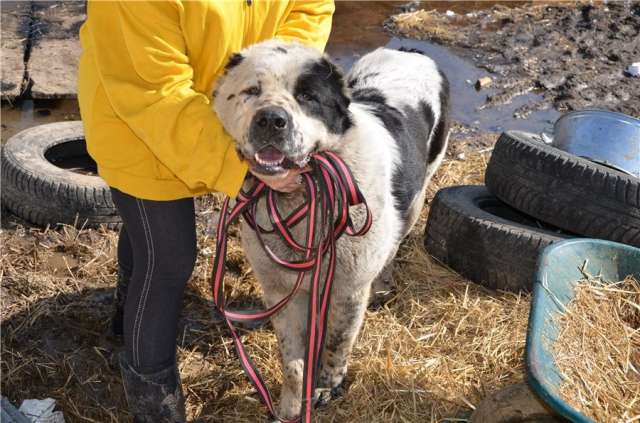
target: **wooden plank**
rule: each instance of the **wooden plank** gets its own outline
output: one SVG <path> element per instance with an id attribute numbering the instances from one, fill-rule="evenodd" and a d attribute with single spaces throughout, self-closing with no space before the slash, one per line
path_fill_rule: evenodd
<path id="1" fill-rule="evenodd" d="M 86 18 L 86 7 L 84 1 L 70 1 L 35 1 L 33 8 L 34 21 L 32 39 L 32 47 L 27 67 L 29 76 L 33 83 L 31 94 L 33 99 L 76 98 L 77 70 L 81 50 L 79 40 L 79 28 Z"/>
<path id="2" fill-rule="evenodd" d="M 1 1 L 0 8 L 1 39 L 0 44 L 1 58 L 0 97 L 4 100 L 12 100 L 21 94 L 25 70 L 24 61 L 24 56 L 29 33 L 29 26 L 31 19 L 31 9 L 30 2 L 26 1 Z"/>

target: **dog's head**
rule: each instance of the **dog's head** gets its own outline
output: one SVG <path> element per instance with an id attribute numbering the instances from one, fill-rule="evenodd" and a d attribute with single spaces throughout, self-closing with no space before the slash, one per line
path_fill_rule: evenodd
<path id="1" fill-rule="evenodd" d="M 253 172 L 269 175 L 284 173 L 290 168 L 304 166 L 313 152 L 333 149 L 352 124 L 348 108 L 350 101 L 346 93 L 341 71 L 317 50 L 297 43 L 288 43 L 272 40 L 254 45 L 232 56 L 226 67 L 225 74 L 219 79 L 214 95 L 214 108 L 225 129 L 236 140 L 238 152 L 249 162 Z"/>

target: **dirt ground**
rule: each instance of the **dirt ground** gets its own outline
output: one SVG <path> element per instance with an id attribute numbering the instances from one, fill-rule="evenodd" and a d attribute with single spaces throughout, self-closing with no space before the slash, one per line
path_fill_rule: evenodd
<path id="1" fill-rule="evenodd" d="M 86 17 L 85 13 L 86 3 L 77 1 L 55 1 L 47 0 L 34 2 L 32 10 L 31 39 L 31 46 L 26 68 L 31 84 L 30 90 L 31 97 L 35 99 L 64 98 L 76 98 L 77 70 L 80 56 L 79 29 Z"/>
<path id="2" fill-rule="evenodd" d="M 517 114 L 524 118 L 533 111 L 553 107 L 560 111 L 567 111 L 593 107 L 618 111 L 634 116 L 640 116 L 640 78 L 627 75 L 624 71 L 632 63 L 640 60 L 640 2 L 636 0 L 603 2 L 562 2 L 543 4 L 536 2 L 513 8 L 495 6 L 487 10 L 449 16 L 442 12 L 423 9 L 393 16 L 384 25 L 393 34 L 405 37 L 430 40 L 455 48 L 458 53 L 471 59 L 480 67 L 490 71 L 499 92 L 489 97 L 487 107 L 509 102 L 517 96 L 531 92 L 542 93 L 543 101 L 524 104 Z"/>
<path id="3" fill-rule="evenodd" d="M 421 244 L 428 201 L 421 221 L 403 245 L 395 264 L 395 274 L 400 292 L 380 310 L 369 311 L 354 353 L 348 376 L 348 394 L 317 414 L 318 422 L 432 422 L 469 415 L 473 407 L 488 393 L 523 379 L 522 357 L 529 302 L 527 295 L 492 292 L 459 277 L 427 256 Z M 117 233 L 106 230 L 90 230 L 65 227 L 54 230 L 33 228 L 3 213 L 2 228 L 2 290 L 2 393 L 18 405 L 23 399 L 54 397 L 68 422 L 129 422 L 114 354 L 120 348 L 105 336 L 116 274 L 115 252 Z M 213 254 L 213 232 L 220 198 L 209 196 L 197 201 L 199 253 L 197 266 L 186 293 L 178 343 L 180 366 L 191 420 L 202 422 L 263 422 L 264 409 L 243 374 L 224 326 L 212 314 L 209 279 Z M 454 138 L 453 147 L 429 189 L 429 199 L 443 186 L 481 183 L 489 152 L 473 150 Z M 260 291 L 241 252 L 236 230 L 231 241 L 227 291 L 241 307 L 260 304 Z M 244 339 L 275 393 L 281 376 L 275 339 L 268 327 L 245 332 Z M 496 135 L 485 135 L 487 145 Z"/>

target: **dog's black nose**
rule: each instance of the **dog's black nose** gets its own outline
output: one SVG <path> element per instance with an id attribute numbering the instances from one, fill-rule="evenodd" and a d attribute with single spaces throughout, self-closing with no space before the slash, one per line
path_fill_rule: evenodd
<path id="1" fill-rule="evenodd" d="M 262 130 L 270 131 L 276 133 L 286 130 L 289 125 L 289 115 L 283 108 L 276 106 L 271 106 L 259 110 L 255 115 L 253 119 L 254 123 Z"/>

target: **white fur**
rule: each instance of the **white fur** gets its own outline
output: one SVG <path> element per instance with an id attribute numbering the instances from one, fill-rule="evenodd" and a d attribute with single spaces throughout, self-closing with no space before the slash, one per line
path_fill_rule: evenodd
<path id="1" fill-rule="evenodd" d="M 436 122 L 439 118 L 441 109 L 439 94 L 443 82 L 435 63 L 424 55 L 380 48 L 362 57 L 355 63 L 349 74 L 349 80 L 359 77 L 358 88 L 374 87 L 382 91 L 390 105 L 401 110 L 404 106 L 417 107 L 420 100 L 428 103 L 434 112 Z M 359 78 L 362 75 L 373 75 L 367 78 Z"/>

